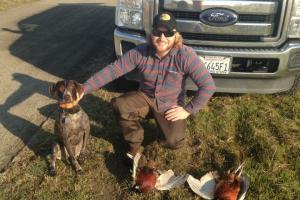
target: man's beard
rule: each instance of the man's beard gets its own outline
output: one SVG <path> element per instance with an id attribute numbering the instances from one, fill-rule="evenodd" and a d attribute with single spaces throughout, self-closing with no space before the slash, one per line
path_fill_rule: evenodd
<path id="1" fill-rule="evenodd" d="M 173 48 L 174 44 L 175 43 L 171 44 L 164 42 L 163 41 L 163 45 L 162 43 L 163 47 L 161 50 L 159 47 L 159 42 L 157 42 L 155 46 L 154 44 L 155 49 L 157 53 L 161 53 L 168 52 Z"/>

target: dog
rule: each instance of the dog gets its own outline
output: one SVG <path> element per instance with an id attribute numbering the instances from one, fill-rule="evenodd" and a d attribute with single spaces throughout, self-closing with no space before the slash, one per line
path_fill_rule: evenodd
<path id="1" fill-rule="evenodd" d="M 73 80 L 65 80 L 63 81 L 59 81 L 56 83 L 49 86 L 49 93 L 53 98 L 58 100 L 59 108 L 58 116 L 55 120 L 54 131 L 58 138 L 52 145 L 52 152 L 50 160 L 50 167 L 49 172 L 52 176 L 56 175 L 55 163 L 57 159 L 69 160 L 76 173 L 83 171 L 78 161 L 80 159 L 84 156 L 86 148 L 87 142 L 90 132 L 90 124 L 88 116 L 84 111 L 78 104 L 79 98 L 83 93 L 83 88 L 80 84 Z"/>

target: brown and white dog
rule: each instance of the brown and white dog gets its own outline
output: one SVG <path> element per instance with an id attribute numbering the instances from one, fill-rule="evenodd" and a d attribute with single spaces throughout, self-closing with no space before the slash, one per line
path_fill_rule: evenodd
<path id="1" fill-rule="evenodd" d="M 58 135 L 58 140 L 53 143 L 52 149 L 52 153 L 50 161 L 50 175 L 56 175 L 55 163 L 56 159 L 60 159 L 69 160 L 73 168 L 78 172 L 83 171 L 77 159 L 83 155 L 85 151 L 88 137 L 90 133 L 90 124 L 88 116 L 78 104 L 79 98 L 83 94 L 83 89 L 81 85 L 75 81 L 71 80 L 65 80 L 63 81 L 59 81 L 53 85 L 49 86 L 49 92 L 52 97 L 58 100 L 59 106 L 59 112 L 57 117 L 55 120 L 54 132 Z"/>

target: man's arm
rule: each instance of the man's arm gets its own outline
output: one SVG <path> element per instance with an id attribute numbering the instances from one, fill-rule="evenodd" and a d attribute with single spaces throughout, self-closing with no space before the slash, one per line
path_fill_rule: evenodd
<path id="1" fill-rule="evenodd" d="M 133 70 L 138 64 L 139 59 L 142 57 L 140 51 L 136 48 L 129 51 L 114 62 L 92 75 L 83 85 L 84 90 L 84 94 L 87 94 L 93 92 L 93 91 L 102 87 L 108 83 L 129 72 Z"/>
<path id="2" fill-rule="evenodd" d="M 192 52 L 190 52 L 185 61 L 185 71 L 197 86 L 198 90 L 196 94 L 191 100 L 185 107 L 185 110 L 192 114 L 197 112 L 205 106 L 216 90 L 216 87 L 213 79 L 211 75 L 207 69 L 204 64 L 199 58 L 193 50 Z"/>

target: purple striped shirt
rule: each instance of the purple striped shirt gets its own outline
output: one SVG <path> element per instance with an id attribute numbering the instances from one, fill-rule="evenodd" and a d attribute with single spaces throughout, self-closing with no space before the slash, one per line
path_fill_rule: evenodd
<path id="1" fill-rule="evenodd" d="M 179 49 L 174 48 L 162 59 L 156 56 L 154 48 L 147 44 L 143 44 L 129 51 L 114 62 L 96 73 L 83 84 L 84 88 L 85 94 L 89 93 L 99 88 L 136 68 L 141 73 L 142 77 L 140 84 L 139 90 L 143 92 L 150 97 L 155 98 L 158 109 L 160 112 L 164 112 L 174 105 L 178 105 L 183 106 L 190 113 L 195 113 L 205 106 L 210 98 L 216 90 L 216 88 L 212 77 L 202 62 L 191 47 L 183 45 L 183 48 Z M 184 104 L 185 92 L 185 81 L 187 77 L 190 77 L 198 87 L 198 90 L 194 97 L 185 106 Z"/>

